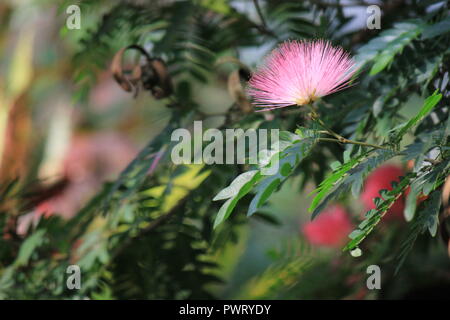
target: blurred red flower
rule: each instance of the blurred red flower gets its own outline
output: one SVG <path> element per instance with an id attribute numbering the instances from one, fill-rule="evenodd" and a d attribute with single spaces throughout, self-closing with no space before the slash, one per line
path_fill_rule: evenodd
<path id="1" fill-rule="evenodd" d="M 348 235 L 352 230 L 353 227 L 346 209 L 340 205 L 332 205 L 326 209 L 315 219 L 303 225 L 302 230 L 307 240 L 314 245 L 332 247 L 340 247 L 346 242 Z"/>
<path id="2" fill-rule="evenodd" d="M 361 195 L 361 199 L 367 210 L 375 209 L 374 199 L 378 197 L 381 199 L 380 190 L 392 190 L 391 182 L 395 181 L 398 182 L 400 181 L 399 177 L 405 175 L 404 170 L 399 166 L 387 164 L 380 167 L 373 171 L 367 178 L 365 182 L 364 189 Z M 405 208 L 405 194 L 399 197 L 388 211 L 384 218 L 385 220 L 399 219 L 403 219 L 403 212 Z"/>

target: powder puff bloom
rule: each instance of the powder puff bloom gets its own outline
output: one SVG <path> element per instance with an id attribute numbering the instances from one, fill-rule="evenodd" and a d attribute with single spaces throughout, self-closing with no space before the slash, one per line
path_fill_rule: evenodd
<path id="1" fill-rule="evenodd" d="M 260 111 L 269 110 L 294 105 L 301 106 L 312 102 L 319 98 L 343 89 L 349 86 L 350 81 L 356 70 L 355 63 L 341 47 L 333 47 L 329 42 L 321 40 L 313 41 L 289 41 L 283 43 L 268 56 L 263 64 L 252 76 L 249 82 L 248 94 L 253 97 L 254 102 L 257 107 L 270 107 Z"/>
<path id="2" fill-rule="evenodd" d="M 327 208 L 317 217 L 312 221 L 310 221 L 303 225 L 302 230 L 307 240 L 313 245 L 329 247 L 341 247 L 348 239 L 348 234 L 352 231 L 353 227 L 349 215 L 344 207 L 336 204 Z"/>

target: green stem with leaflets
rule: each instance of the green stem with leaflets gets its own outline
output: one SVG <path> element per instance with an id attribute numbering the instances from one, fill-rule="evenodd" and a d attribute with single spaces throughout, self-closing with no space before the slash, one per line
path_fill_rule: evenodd
<path id="1" fill-rule="evenodd" d="M 358 145 L 375 148 L 378 149 L 390 149 L 385 147 L 374 144 L 363 142 L 351 140 L 341 136 L 326 125 L 319 117 L 319 116 L 312 106 L 308 105 L 311 111 L 310 115 L 311 119 L 318 122 L 320 126 L 322 126 L 325 130 L 326 131 L 321 131 L 321 133 L 325 133 L 334 137 L 335 137 L 335 139 L 327 138 L 319 138 L 319 141 L 338 142 L 338 143 L 347 144 L 353 144 Z"/>

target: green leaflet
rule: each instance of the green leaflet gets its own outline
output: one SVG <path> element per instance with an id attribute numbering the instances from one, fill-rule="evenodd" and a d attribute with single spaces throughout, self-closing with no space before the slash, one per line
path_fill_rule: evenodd
<path id="1" fill-rule="evenodd" d="M 35 249 L 42 245 L 45 240 L 46 229 L 41 229 L 36 231 L 24 241 L 20 248 L 18 255 L 14 263 L 18 267 L 23 266 L 28 264 L 29 260 Z"/>
<path id="2" fill-rule="evenodd" d="M 355 196 L 359 193 L 366 175 L 372 170 L 384 162 L 398 154 L 393 151 L 384 149 L 380 150 L 376 150 L 374 155 L 368 158 L 365 158 L 372 152 L 367 152 L 345 163 L 327 179 L 318 188 L 319 192 L 313 200 L 310 210 L 312 210 L 312 219 L 314 219 L 326 206 L 330 201 L 351 190 Z"/>
<path id="3" fill-rule="evenodd" d="M 436 237 L 439 220 L 438 216 L 441 204 L 441 193 L 438 191 L 436 191 L 431 194 L 425 210 L 426 214 L 427 214 L 426 221 L 424 226 L 429 232 L 432 237 Z"/>
<path id="4" fill-rule="evenodd" d="M 373 39 L 359 49 L 355 57 L 358 67 L 362 67 L 371 61 L 375 62 L 370 71 L 370 75 L 374 75 L 385 69 L 387 65 L 391 63 L 394 57 L 403 50 L 403 48 L 420 35 L 425 25 L 420 21 L 413 20 L 415 21 L 411 21 L 394 24 L 393 28 L 382 32 L 379 36 Z"/>
<path id="5" fill-rule="evenodd" d="M 401 52 L 406 45 L 419 36 L 422 30 L 422 26 L 418 25 L 414 27 L 409 24 L 398 24 L 397 27 L 402 26 L 412 27 L 412 29 L 407 31 L 403 33 L 397 38 L 390 42 L 374 59 L 374 64 L 371 69 L 369 74 L 373 76 L 385 69 L 393 60 L 396 55 Z"/>
<path id="6" fill-rule="evenodd" d="M 247 214 L 249 217 L 256 212 L 267 200 L 270 196 L 287 177 L 292 173 L 294 169 L 309 153 L 316 140 L 311 138 L 307 138 L 285 149 L 282 154 L 278 166 L 278 172 L 273 175 L 264 176 L 261 182 L 256 189 L 257 191 L 255 196 L 250 204 Z"/>
<path id="7" fill-rule="evenodd" d="M 230 186 L 222 190 L 212 201 L 228 199 L 222 206 L 219 211 L 214 222 L 214 228 L 228 218 L 239 200 L 251 190 L 254 184 L 262 178 L 258 170 L 254 170 L 244 173 L 239 176 L 232 182 Z"/>
<path id="8" fill-rule="evenodd" d="M 396 185 L 395 185 L 391 191 L 386 191 L 382 193 L 383 199 L 380 198 L 379 200 L 375 201 L 376 205 L 376 209 L 372 209 L 366 213 L 365 218 L 353 232 L 349 236 L 351 240 L 343 249 L 345 251 L 351 251 L 357 248 L 360 243 L 366 238 L 380 221 L 384 215 L 395 202 L 398 197 L 408 186 L 410 184 L 410 180 L 414 177 L 414 174 L 408 174 Z"/>
<path id="9" fill-rule="evenodd" d="M 258 180 L 259 176 L 259 171 L 257 170 L 251 170 L 240 175 L 234 179 L 230 186 L 220 191 L 220 193 L 216 195 L 213 199 L 213 201 L 229 199 L 238 195 L 240 190 L 249 182 L 254 180 Z"/>
<path id="10" fill-rule="evenodd" d="M 406 133 L 409 130 L 421 121 L 438 103 L 442 99 L 442 94 L 438 94 L 437 89 L 433 94 L 426 99 L 421 109 L 416 116 L 411 119 L 407 122 L 401 125 L 396 128 L 397 132 L 395 136 L 395 141 L 400 141 L 401 139 Z"/>
<path id="11" fill-rule="evenodd" d="M 398 256 L 398 263 L 396 267 L 396 274 L 403 264 L 407 256 L 412 249 L 418 236 L 423 233 L 428 229 L 430 233 L 433 238 L 436 234 L 438 225 L 438 216 L 440 208 L 441 202 L 441 192 L 436 189 L 424 203 L 421 209 L 411 222 L 411 226 L 407 236 L 403 242 Z"/>
<path id="12" fill-rule="evenodd" d="M 417 205 L 417 197 L 419 196 L 420 192 L 416 184 L 412 183 L 411 186 L 409 194 L 408 194 L 406 199 L 405 206 L 404 216 L 407 222 L 411 221 L 414 217 Z"/>
<path id="13" fill-rule="evenodd" d="M 429 39 L 434 37 L 439 36 L 450 31 L 450 17 L 447 17 L 447 18 L 435 24 L 426 27 L 423 31 L 421 39 L 426 40 L 424 39 Z"/>
<path id="14" fill-rule="evenodd" d="M 347 172 L 359 162 L 362 161 L 367 154 L 362 154 L 357 157 L 352 159 L 347 162 L 341 165 L 341 164 L 337 162 L 331 163 L 335 167 L 332 174 L 320 184 L 318 188 L 311 192 L 316 194 L 309 208 L 310 211 L 316 209 L 322 200 L 325 196 L 327 194 L 331 191 L 338 181 L 342 179 Z M 341 166 L 336 167 L 336 165 L 340 165 Z"/>
<path id="15" fill-rule="evenodd" d="M 257 170 L 252 170 L 244 173 L 235 178 L 231 184 L 217 194 L 213 201 L 228 199 L 219 210 L 214 223 L 215 228 L 229 217 L 239 200 L 253 189 L 257 191 L 249 206 L 247 214 L 249 216 L 253 215 L 268 199 L 284 180 L 286 180 L 298 165 L 309 153 L 316 141 L 316 134 L 313 130 L 299 129 L 295 134 L 284 132 L 280 133 L 279 147 L 281 151 L 273 153 L 268 164 L 261 164 Z"/>

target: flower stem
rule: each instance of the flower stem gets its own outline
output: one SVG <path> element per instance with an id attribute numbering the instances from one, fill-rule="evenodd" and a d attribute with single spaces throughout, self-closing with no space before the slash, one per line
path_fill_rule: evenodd
<path id="1" fill-rule="evenodd" d="M 328 134 L 335 137 L 337 139 L 323 138 L 319 138 L 319 141 L 323 141 L 338 142 L 344 144 L 352 144 L 364 146 L 371 147 L 378 149 L 388 149 L 388 148 L 381 146 L 364 142 L 356 141 L 345 138 L 334 131 L 325 124 L 319 117 L 319 116 L 312 106 L 309 106 L 311 110 L 311 111 L 310 115 L 312 120 L 316 121 L 327 131 L 320 131 L 320 133 L 323 133 Z"/>
<path id="2" fill-rule="evenodd" d="M 388 148 L 373 144 L 357 141 L 346 139 L 344 137 L 344 140 L 328 138 L 320 138 L 317 140 L 321 141 L 336 142 L 346 144 L 352 144 L 364 146 L 368 147 L 372 147 L 378 149 L 388 149 Z"/>

